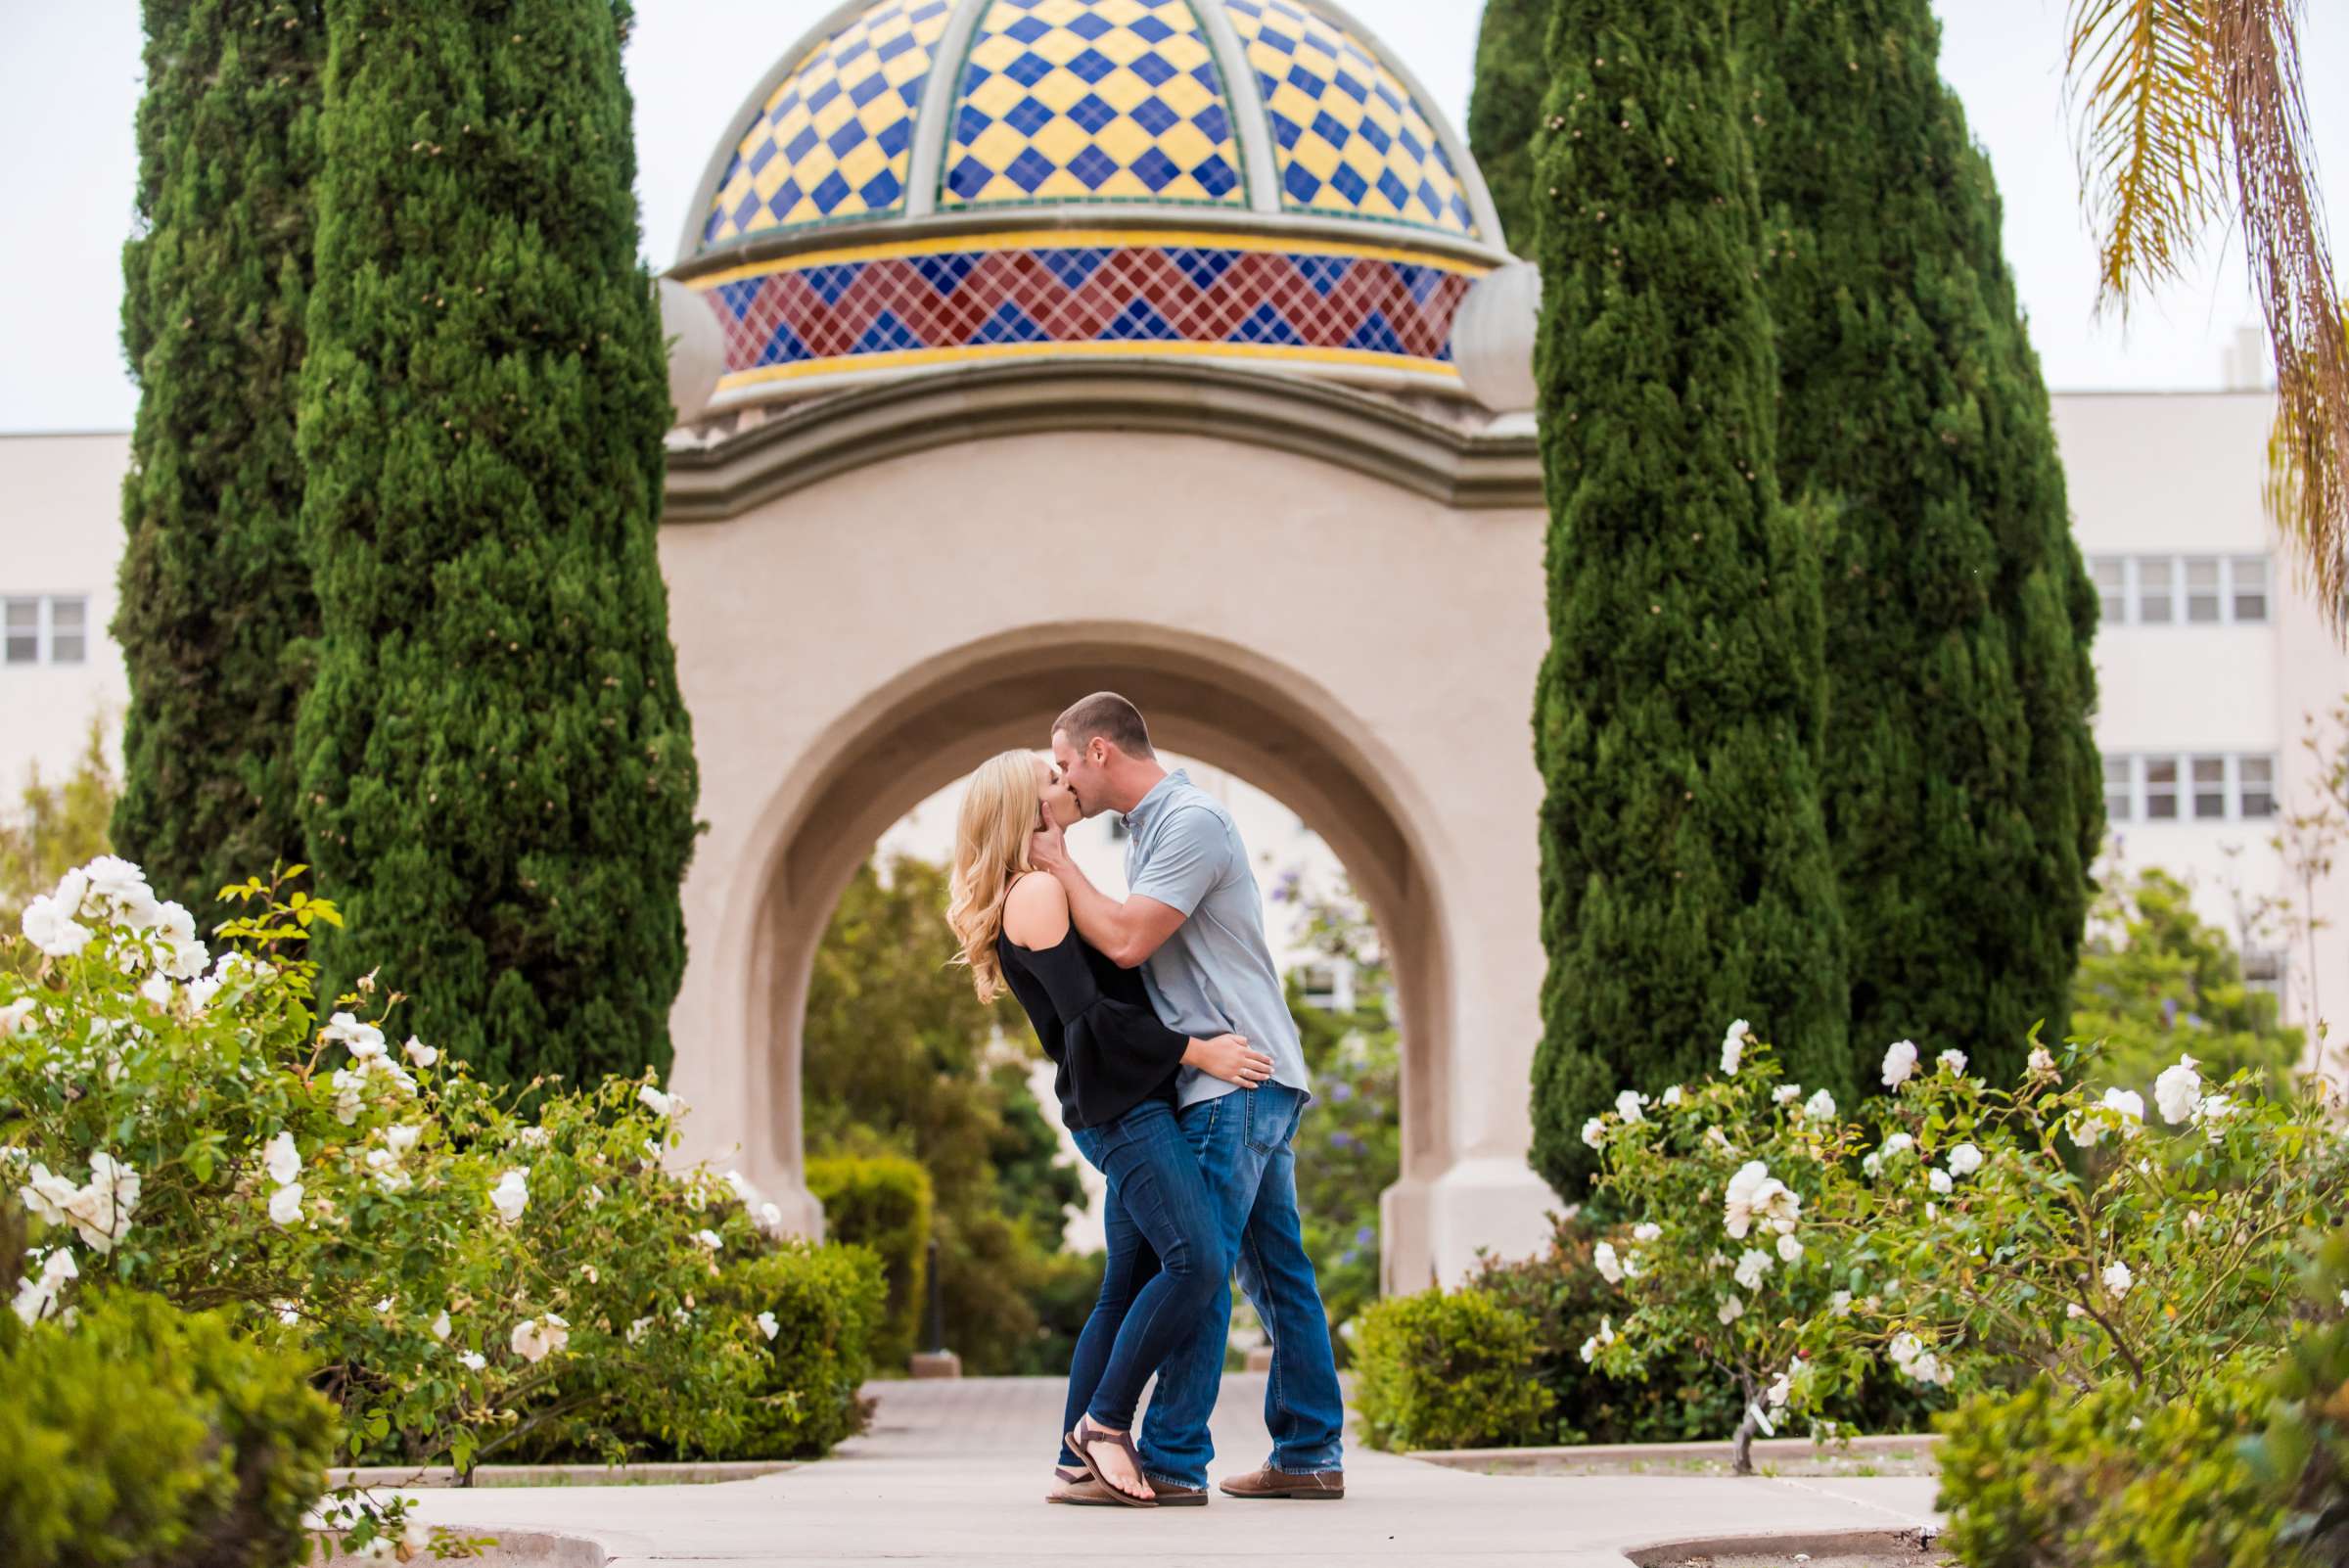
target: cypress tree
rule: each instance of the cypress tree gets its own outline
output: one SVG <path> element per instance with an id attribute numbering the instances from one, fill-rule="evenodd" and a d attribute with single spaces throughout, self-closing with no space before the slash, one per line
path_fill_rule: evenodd
<path id="1" fill-rule="evenodd" d="M 315 291 L 302 379 L 303 531 L 320 599 L 323 653 L 299 719 L 303 819 L 324 891 L 342 902 L 348 924 L 322 945 L 327 984 L 343 986 L 380 965 L 413 999 L 405 1025 L 497 1079 L 667 1067 L 669 1012 L 685 956 L 678 885 L 690 853 L 697 779 L 655 548 L 669 408 L 654 293 L 638 254 L 629 103 L 620 65 L 628 10 L 615 0 L 329 0 Z"/>
<path id="2" fill-rule="evenodd" d="M 1505 244 L 1518 255 L 1530 255 L 1536 241 L 1532 142 L 1542 116 L 1548 77 L 1544 47 L 1552 0 L 1487 0 L 1481 20 L 1467 127 L 1470 152 L 1486 181 L 1505 233 Z"/>
<path id="3" fill-rule="evenodd" d="M 139 233 L 124 247 L 123 347 L 141 394 L 122 504 L 126 539 L 114 630 L 129 673 L 124 784 L 112 820 L 113 844 L 144 866 L 157 889 L 203 913 L 224 884 L 302 859 L 292 730 L 317 613 L 298 536 L 303 481 L 295 441 L 295 399 L 310 282 L 310 183 L 317 169 L 317 78 L 324 52 L 323 7 L 314 0 L 146 0 L 146 90 L 137 117 Z"/>
<path id="4" fill-rule="evenodd" d="M 1823 797 L 1851 938 L 1852 1047 L 1865 1065 L 1897 1038 L 1964 1048 L 1997 1083 L 2019 1073 L 2033 1023 L 2060 1040 L 2103 823 L 2100 767 L 2089 722 L 2096 690 L 2089 651 L 2098 606 L 2074 543 L 2045 389 L 2001 250 L 2001 208 L 1989 166 L 1937 69 L 1938 28 L 1927 0 L 1765 0 L 1756 7 L 1755 136 L 1782 382 L 1778 452 L 1784 484 L 1820 501 L 1830 693 Z"/>
<path id="5" fill-rule="evenodd" d="M 1625 1086 L 1650 1091 L 1713 1066 L 1725 1026 L 1744 1016 L 1808 1086 L 1849 1089 L 1844 939 L 1817 787 L 1824 690 L 1819 572 L 1804 518 L 1780 501 L 1774 468 L 1776 371 L 1761 286 L 1757 197 L 1721 0 L 1557 0 L 1548 50 L 1551 84 L 1535 161 L 1544 301 L 1536 360 L 1550 526 L 1545 557 L 1550 642 L 1538 681 L 1535 751 L 1546 784 L 1541 823 L 1544 1031 L 1535 1068 L 1535 1166 L 1563 1193 L 1582 1185 L 1592 1166 L 1579 1127 Z"/>

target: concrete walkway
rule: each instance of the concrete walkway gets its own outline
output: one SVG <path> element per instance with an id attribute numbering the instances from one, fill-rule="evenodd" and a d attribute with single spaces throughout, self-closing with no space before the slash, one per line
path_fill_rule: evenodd
<path id="1" fill-rule="evenodd" d="M 958 1382 L 879 1384 L 876 1428 L 823 1462 L 759 1480 L 704 1486 L 433 1491 L 414 1494 L 428 1521 L 475 1530 L 547 1531 L 596 1540 L 617 1563 L 710 1560 L 813 1568 L 853 1563 L 1010 1565 L 1065 1561 L 1181 1563 L 1275 1559 L 1297 1565 L 1523 1562 L 1573 1568 L 1623 1568 L 1622 1548 L 1688 1539 L 1755 1533 L 1906 1529 L 1932 1522 L 1933 1480 L 1907 1478 L 1799 1480 L 1647 1477 L 1494 1478 L 1358 1450 L 1348 1456 L 1348 1499 L 1337 1503 L 1213 1501 L 1209 1507 L 1150 1511 L 1044 1505 L 1062 1386 L 1043 1379 L 969 1379 Z M 1218 1475 L 1255 1467 L 1267 1447 L 1260 1412 L 1263 1376 L 1227 1376 L 1216 1426 Z"/>

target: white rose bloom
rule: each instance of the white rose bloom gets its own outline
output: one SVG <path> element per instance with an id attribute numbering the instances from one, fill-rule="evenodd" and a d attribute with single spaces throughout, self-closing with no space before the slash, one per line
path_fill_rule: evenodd
<path id="1" fill-rule="evenodd" d="M 1705 1139 L 1706 1143 L 1725 1155 L 1734 1155 L 1734 1149 L 1727 1135 L 1719 1126 L 1711 1126 L 1706 1129 Z"/>
<path id="2" fill-rule="evenodd" d="M 1914 1333 L 1904 1331 L 1893 1338 L 1888 1348 L 1888 1355 L 1896 1366 L 1907 1370 L 1923 1352 L 1923 1343 Z"/>
<path id="3" fill-rule="evenodd" d="M 1779 1084 L 1773 1089 L 1773 1098 L 1774 1103 L 1781 1105 L 1791 1104 L 1802 1097 L 1802 1091 L 1799 1084 L 1785 1083 Z"/>
<path id="4" fill-rule="evenodd" d="M 2186 1054 L 2179 1062 L 2159 1075 L 2154 1085 L 2155 1101 L 2164 1119 L 2172 1125 L 2184 1124 L 2192 1116 L 2202 1096 L 2203 1082 L 2197 1071 L 2195 1059 Z"/>
<path id="5" fill-rule="evenodd" d="M 191 940 L 172 942 L 168 953 L 161 963 L 162 971 L 173 979 L 191 982 L 199 980 L 204 974 L 209 956 L 202 942 Z"/>
<path id="6" fill-rule="evenodd" d="M 1872 1180 L 1880 1175 L 1882 1162 L 1880 1152 L 1871 1152 L 1863 1158 L 1861 1164 L 1865 1176 Z"/>
<path id="7" fill-rule="evenodd" d="M 353 1058 L 365 1062 L 384 1056 L 387 1050 L 385 1038 L 379 1026 L 357 1020 L 352 1013 L 340 1011 L 333 1014 L 329 1024 L 321 1032 L 322 1039 L 343 1043 Z"/>
<path id="8" fill-rule="evenodd" d="M 1853 1296 L 1849 1290 L 1840 1290 L 1833 1293 L 1830 1299 L 1830 1310 L 1833 1315 L 1840 1318 L 1850 1316 L 1853 1306 Z"/>
<path id="9" fill-rule="evenodd" d="M 1717 1318 L 1724 1327 L 1732 1324 L 1743 1315 L 1745 1309 L 1743 1301 L 1736 1295 L 1732 1294 L 1725 1297 L 1717 1309 Z"/>
<path id="10" fill-rule="evenodd" d="M 437 1341 L 446 1342 L 452 1330 L 451 1320 L 446 1311 L 442 1309 L 435 1317 L 429 1325 L 429 1331 Z"/>
<path id="11" fill-rule="evenodd" d="M 2078 1303 L 2067 1304 L 2066 1313 L 2067 1318 L 2077 1319 L 2086 1317 L 2088 1314 L 2087 1308 Z"/>
<path id="12" fill-rule="evenodd" d="M 548 1355 L 561 1352 L 567 1345 L 569 1336 L 567 1320 L 549 1312 L 536 1318 L 527 1318 L 516 1324 L 510 1337 L 510 1349 L 534 1364 Z"/>
<path id="13" fill-rule="evenodd" d="M 22 934 L 46 956 L 61 957 L 76 954 L 88 944 L 92 934 L 89 929 L 72 919 L 67 909 L 50 897 L 38 896 L 26 906 L 21 919 Z"/>
<path id="14" fill-rule="evenodd" d="M 224 983 L 216 977 L 201 975 L 190 979 L 184 988 L 183 993 L 192 1011 L 201 1014 L 207 1009 Z"/>
<path id="15" fill-rule="evenodd" d="M 527 1209 L 529 1201 L 528 1178 L 527 1173 L 520 1169 L 508 1169 L 501 1176 L 497 1184 L 489 1194 L 489 1200 L 503 1222 L 509 1224 L 516 1222 Z"/>
<path id="16" fill-rule="evenodd" d="M 109 1253 L 127 1232 L 141 1194 L 141 1178 L 133 1169 L 101 1150 L 90 1155 L 91 1181 L 63 1206 L 83 1240 L 101 1254 Z"/>
<path id="17" fill-rule="evenodd" d="M 1734 1277 L 1741 1288 L 1749 1292 L 1759 1291 L 1766 1274 L 1773 1266 L 1773 1258 L 1767 1253 L 1746 1249 L 1741 1254 L 1734 1271 Z"/>
<path id="18" fill-rule="evenodd" d="M 606 1197 L 599 1185 L 590 1182 L 583 1195 L 590 1211 L 598 1209 Z"/>
<path id="19" fill-rule="evenodd" d="M 395 1558 L 398 1545 L 396 1539 L 387 1534 L 376 1536 L 363 1546 L 358 1548 L 356 1553 L 362 1560 L 375 1561 L 388 1561 Z"/>
<path id="20" fill-rule="evenodd" d="M 273 1180 L 281 1184 L 293 1181 L 300 1171 L 301 1163 L 293 1133 L 282 1130 L 264 1145 L 264 1168 Z"/>
<path id="21" fill-rule="evenodd" d="M 432 1537 L 430 1528 L 421 1518 L 411 1517 L 406 1523 L 401 1540 L 402 1545 L 412 1558 L 426 1553 L 430 1548 Z"/>
<path id="22" fill-rule="evenodd" d="M 1887 1049 L 1882 1066 L 1882 1082 L 1885 1086 L 1896 1088 L 1914 1074 L 1919 1057 L 1918 1048 L 1912 1040 L 1904 1039 L 1895 1042 Z"/>
<path id="23" fill-rule="evenodd" d="M 2205 1127 L 2213 1143 L 2224 1137 L 2224 1124 L 2238 1113 L 2239 1107 L 2230 1096 L 2219 1092 L 2213 1092 L 2203 1097 L 2196 1107 L 2195 1118 L 2198 1124 Z"/>
<path id="24" fill-rule="evenodd" d="M 1969 1060 L 1963 1051 L 1952 1048 L 1941 1051 L 1936 1060 L 1941 1070 L 1953 1076 L 1960 1077 L 1965 1074 Z"/>
<path id="25" fill-rule="evenodd" d="M 485 1369 L 486 1363 L 485 1358 L 475 1352 L 467 1351 L 459 1354 L 459 1363 L 476 1372 Z"/>
<path id="26" fill-rule="evenodd" d="M 1586 1121 L 1582 1130 L 1582 1140 L 1589 1146 L 1595 1150 L 1603 1147 L 1605 1129 L 1604 1117 L 1593 1116 Z"/>
<path id="27" fill-rule="evenodd" d="M 1954 1183 L 1953 1178 L 1947 1171 L 1936 1168 L 1928 1172 L 1928 1186 L 1937 1195 L 1948 1195 L 1953 1191 Z"/>
<path id="28" fill-rule="evenodd" d="M 20 1318 L 27 1324 L 39 1321 L 56 1304 L 69 1280 L 78 1277 L 78 1265 L 69 1247 L 60 1246 L 39 1257 L 40 1267 L 37 1271 L 27 1268 L 20 1282 L 18 1293 L 12 1304 Z"/>
<path id="29" fill-rule="evenodd" d="M 1914 1137 L 1911 1134 L 1904 1131 L 1893 1133 L 1886 1138 L 1879 1151 L 1888 1159 L 1912 1151 L 1914 1147 Z"/>
<path id="30" fill-rule="evenodd" d="M 37 999 L 34 995 L 26 994 L 0 1007 L 0 1038 L 5 1038 L 17 1033 L 37 1005 Z"/>
<path id="31" fill-rule="evenodd" d="M 1633 1233 L 1635 1241 L 1642 1243 L 1651 1243 L 1661 1238 L 1663 1228 L 1655 1222 L 1643 1222 L 1635 1226 Z"/>
<path id="32" fill-rule="evenodd" d="M 723 1179 L 746 1209 L 752 1207 L 758 1196 L 757 1191 L 748 1180 L 737 1170 L 730 1170 L 724 1174 Z"/>
<path id="33" fill-rule="evenodd" d="M 435 1065 L 439 1057 L 439 1049 L 425 1044 L 412 1035 L 405 1042 L 402 1048 L 404 1054 L 411 1063 L 420 1068 L 429 1068 Z"/>
<path id="34" fill-rule="evenodd" d="M 1801 1242 L 1792 1234 L 1782 1234 L 1777 1238 L 1776 1247 L 1779 1258 L 1789 1264 L 1798 1262 L 1804 1255 L 1805 1250 Z"/>
<path id="35" fill-rule="evenodd" d="M 335 1106 L 338 1119 L 345 1126 L 353 1126 L 364 1108 L 364 1092 L 365 1076 L 343 1069 L 336 1069 L 330 1081 L 335 1093 Z"/>
<path id="36" fill-rule="evenodd" d="M 290 1227 L 299 1222 L 302 1217 L 303 1185 L 299 1182 L 289 1182 L 276 1188 L 269 1199 L 268 1210 L 271 1221 L 282 1227 Z"/>
<path id="37" fill-rule="evenodd" d="M 1804 1113 L 1806 1119 L 1817 1122 L 1832 1121 L 1837 1113 L 1836 1104 L 1830 1092 L 1822 1088 L 1815 1093 L 1805 1104 Z"/>
<path id="38" fill-rule="evenodd" d="M 173 944 L 181 944 L 195 941 L 197 936 L 194 917 L 182 904 L 172 900 L 162 900 L 157 906 L 156 930 L 164 940 Z"/>
<path id="39" fill-rule="evenodd" d="M 2142 1132 L 2144 1110 L 2142 1097 L 2133 1091 L 2112 1088 L 2106 1090 L 2100 1104 L 2101 1108 L 2118 1118 L 2124 1134 L 2133 1137 Z"/>
<path id="40" fill-rule="evenodd" d="M 755 1320 L 764 1338 L 770 1342 L 774 1340 L 779 1332 L 779 1325 L 772 1312 L 766 1311 L 760 1314 Z"/>
<path id="41" fill-rule="evenodd" d="M 51 1174 L 43 1163 L 35 1162 L 29 1166 L 26 1181 L 18 1188 L 28 1211 L 46 1223 L 62 1225 L 70 1222 L 65 1205 L 74 1198 L 79 1189 L 69 1180 Z"/>
<path id="42" fill-rule="evenodd" d="M 1954 1176 L 1961 1177 L 1972 1175 L 1982 1167 L 1984 1160 L 1982 1153 L 1975 1145 L 1968 1142 L 1958 1144 L 1950 1150 L 1947 1159 L 1948 1168 Z"/>
<path id="43" fill-rule="evenodd" d="M 1635 1090 L 1627 1089 L 1620 1092 L 1615 1102 L 1618 1115 L 1626 1124 L 1643 1121 L 1641 1107 L 1645 1100 Z"/>
<path id="44" fill-rule="evenodd" d="M 139 986 L 138 991 L 141 996 L 159 1008 L 169 1010 L 172 997 L 172 987 L 168 979 L 160 973 L 151 976 Z"/>
<path id="45" fill-rule="evenodd" d="M 424 1130 L 421 1125 L 397 1125 L 387 1129 L 384 1134 L 388 1145 L 396 1156 L 403 1156 L 414 1148 L 420 1140 Z"/>
<path id="46" fill-rule="evenodd" d="M 770 1234 L 780 1234 L 783 1227 L 783 1218 L 779 1207 L 771 1202 L 761 1203 L 760 1210 L 760 1222 L 763 1230 Z"/>
<path id="47" fill-rule="evenodd" d="M 626 1342 L 631 1345 L 639 1343 L 656 1319 L 652 1316 L 645 1316 L 634 1320 L 627 1329 L 625 1335 Z"/>
<path id="48" fill-rule="evenodd" d="M 2034 1077 L 2044 1077 L 2055 1075 L 2056 1065 L 2050 1051 L 2044 1046 L 2034 1046 L 2027 1060 L 2027 1072 Z"/>
<path id="49" fill-rule="evenodd" d="M 1676 1084 L 1667 1088 L 1660 1098 L 1661 1105 L 1667 1108 L 1677 1107 L 1681 1101 L 1683 1093 L 1682 1086 Z"/>
<path id="50" fill-rule="evenodd" d="M 1742 1018 L 1733 1021 L 1725 1037 L 1722 1049 L 1720 1071 L 1724 1076 L 1734 1076 L 1739 1069 L 1745 1044 L 1752 1038 L 1748 1022 Z"/>
<path id="51" fill-rule="evenodd" d="M 1600 1241 L 1594 1250 L 1593 1263 L 1597 1270 L 1609 1284 L 1619 1284 L 1625 1275 L 1614 1247 L 1608 1242 Z"/>
<path id="52" fill-rule="evenodd" d="M 1780 1234 L 1792 1233 L 1799 1219 L 1800 1198 L 1769 1174 L 1763 1162 L 1753 1160 L 1741 1168 L 1731 1178 L 1727 1188 L 1725 1206 L 1725 1229 L 1734 1239 L 1744 1239 L 1756 1220 L 1764 1221 Z"/>
<path id="53" fill-rule="evenodd" d="M 692 1239 L 698 1244 L 713 1252 L 723 1249 L 722 1238 L 714 1231 L 706 1228 L 696 1232 Z"/>
<path id="54" fill-rule="evenodd" d="M 2102 1280 L 2115 1297 L 2125 1296 L 2135 1282 L 2133 1272 L 2125 1263 L 2117 1261 L 2108 1266 L 2102 1272 Z"/>
<path id="55" fill-rule="evenodd" d="M 653 1111 L 656 1116 L 667 1117 L 671 1114 L 673 1104 L 671 1097 L 647 1083 L 640 1086 L 637 1097 L 642 1103 Z"/>
<path id="56" fill-rule="evenodd" d="M 1764 1402 L 1773 1412 L 1781 1410 L 1788 1405 L 1791 1395 L 1791 1377 L 1790 1373 L 1780 1372 L 1765 1392 Z"/>
<path id="57" fill-rule="evenodd" d="M 79 875 L 86 879 L 88 890 L 118 903 L 141 904 L 155 909 L 152 894 L 142 868 L 135 863 L 116 855 L 108 854 L 95 857 L 80 868 Z"/>
<path id="58" fill-rule="evenodd" d="M 524 1148 L 541 1148 L 547 1145 L 550 1135 L 544 1127 L 535 1125 L 521 1129 L 516 1135 L 515 1141 Z"/>

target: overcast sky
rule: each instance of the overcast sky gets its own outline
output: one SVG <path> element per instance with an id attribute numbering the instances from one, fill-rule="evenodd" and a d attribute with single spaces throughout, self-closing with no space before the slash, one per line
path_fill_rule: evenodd
<path id="1" fill-rule="evenodd" d="M 118 350 L 119 247 L 128 225 L 134 170 L 132 120 L 141 82 L 136 0 L 0 0 L 0 144 L 15 150 L 0 161 L 0 202 L 10 240 L 0 256 L 0 431 L 126 429 L 136 404 Z M 1976 134 L 1988 147 L 2004 199 L 2004 236 L 2049 382 L 2058 390 L 2216 386 L 2225 345 L 2258 315 L 2229 235 L 2211 237 L 2214 258 L 2191 283 L 2141 303 L 2126 324 L 2094 316 L 2096 258 L 2080 213 L 2059 69 L 2064 0 L 1935 0 L 1945 25 L 1943 71 L 1959 92 Z M 638 27 L 626 61 L 636 107 L 646 256 L 658 266 L 671 261 L 693 183 L 757 77 L 831 6 L 832 0 L 637 0 Z M 1464 121 L 1479 6 L 1476 0 L 1351 0 L 1351 11 L 1409 63 L 1456 124 Z M 2338 0 L 2317 0 L 2303 42 L 2321 168 L 2334 194 L 2349 177 L 2349 23 Z M 2349 270 L 2343 215 L 2333 203 L 2333 252 Z"/>

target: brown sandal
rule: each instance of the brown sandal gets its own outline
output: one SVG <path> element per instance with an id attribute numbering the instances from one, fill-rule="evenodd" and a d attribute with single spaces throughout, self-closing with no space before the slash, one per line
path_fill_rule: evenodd
<path id="1" fill-rule="evenodd" d="M 1108 1443 L 1123 1450 L 1131 1461 L 1136 1475 L 1141 1475 L 1142 1463 L 1128 1433 L 1114 1433 L 1096 1426 L 1092 1437 L 1085 1436 L 1090 1417 L 1082 1417 L 1066 1439 L 1069 1449 L 1082 1459 L 1090 1477 L 1119 1503 L 1132 1507 L 1148 1508 L 1158 1506 L 1155 1497 L 1135 1498 L 1115 1484 L 1103 1473 L 1089 1452 L 1089 1443 Z M 1150 1484 L 1145 1480 L 1141 1483 L 1146 1487 Z"/>

